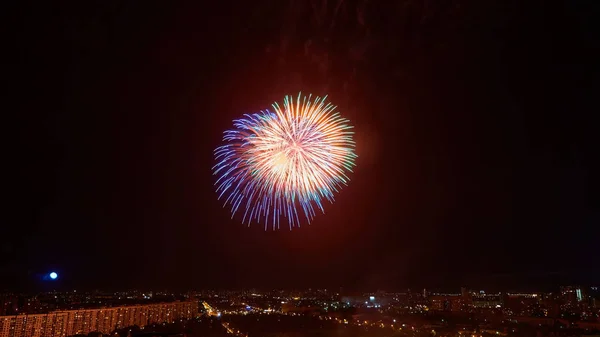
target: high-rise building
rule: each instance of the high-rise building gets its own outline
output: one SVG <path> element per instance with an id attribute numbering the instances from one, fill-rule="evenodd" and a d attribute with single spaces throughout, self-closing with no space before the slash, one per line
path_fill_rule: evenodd
<path id="1" fill-rule="evenodd" d="M 503 307 L 509 315 L 523 316 L 527 316 L 531 315 L 533 311 L 539 309 L 543 297 L 536 293 L 505 293 L 503 296 Z"/>
<path id="2" fill-rule="evenodd" d="M 587 300 L 587 294 L 584 288 L 579 286 L 562 286 L 561 289 L 561 294 L 565 303 L 570 304 L 575 304 Z"/>
<path id="3" fill-rule="evenodd" d="M 154 323 L 170 323 L 184 319 L 191 319 L 197 316 L 199 307 L 197 301 L 164 303 L 156 304 L 79 310 L 57 311 L 46 314 L 42 314 L 7 316 L 0 316 L 0 337 L 64 337 L 79 334 L 87 334 L 95 331 L 107 334 L 117 329 L 135 325 L 142 327 Z"/>
<path id="4" fill-rule="evenodd" d="M 498 308 L 502 306 L 502 297 L 500 293 L 494 294 L 488 294 L 481 292 L 482 293 L 472 295 L 472 306 L 479 308 Z"/>
<path id="5" fill-rule="evenodd" d="M 464 301 L 462 296 L 457 294 L 433 294 L 428 297 L 432 310 L 443 311 L 450 311 L 457 312 L 462 310 L 464 306 Z"/>

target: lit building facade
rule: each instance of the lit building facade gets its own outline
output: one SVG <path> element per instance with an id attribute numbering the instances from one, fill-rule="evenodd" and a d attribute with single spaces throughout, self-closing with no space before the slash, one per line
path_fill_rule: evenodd
<path id="1" fill-rule="evenodd" d="M 142 327 L 149 324 L 160 323 L 170 323 L 180 320 L 185 320 L 197 317 L 199 308 L 198 301 L 187 301 L 185 302 L 176 302 L 134 306 L 62 311 L 56 311 L 46 314 L 7 316 L 0 316 L 0 337 L 63 337 L 92 332 L 110 333 L 115 330 L 135 325 Z"/>
<path id="2" fill-rule="evenodd" d="M 476 308 L 498 308 L 502 306 L 502 297 L 500 293 L 496 294 L 486 294 L 482 292 L 481 293 L 472 295 L 472 306 Z"/>
<path id="3" fill-rule="evenodd" d="M 566 304 L 575 304 L 583 301 L 587 298 L 585 289 L 579 286 L 564 286 L 562 287 L 561 288 L 561 293 Z"/>
<path id="4" fill-rule="evenodd" d="M 464 297 L 458 294 L 434 294 L 429 296 L 430 305 L 432 310 L 441 311 L 449 311 L 458 312 L 466 308 L 467 304 L 467 301 L 465 301 Z"/>

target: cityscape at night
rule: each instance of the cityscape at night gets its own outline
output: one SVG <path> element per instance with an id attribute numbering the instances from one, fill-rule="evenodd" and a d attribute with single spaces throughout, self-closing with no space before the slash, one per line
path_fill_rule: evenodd
<path id="1" fill-rule="evenodd" d="M 600 71 L 600 0 L 230 0 L 226 1 L 152 0 L 10 1 L 3 7 L 4 56 L 3 135 L 3 211 L 0 220 L 0 337 L 600 337 Z"/>
<path id="2" fill-rule="evenodd" d="M 600 292 L 597 287 L 564 286 L 554 292 L 506 292 L 490 293 L 483 290 L 472 290 L 464 287 L 455 293 L 442 293 L 427 289 L 396 292 L 344 293 L 342 289 L 277 290 L 263 291 L 257 289 L 234 291 L 191 291 L 181 294 L 149 291 L 103 292 L 53 292 L 30 295 L 6 293 L 1 295 L 0 337 L 59 337 L 96 334 L 129 336 L 155 333 L 192 334 L 203 329 L 212 329 L 210 336 L 255 336 L 284 334 L 299 330 L 303 332 L 297 336 L 328 336 L 332 334 L 347 336 L 420 336 L 425 337 L 442 336 L 446 337 L 493 336 L 551 336 L 600 335 Z"/>

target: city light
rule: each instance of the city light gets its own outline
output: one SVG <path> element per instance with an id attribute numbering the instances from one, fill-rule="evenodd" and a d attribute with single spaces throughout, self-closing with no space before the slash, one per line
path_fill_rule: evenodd
<path id="1" fill-rule="evenodd" d="M 47 313 L 20 315 L 0 316 L 0 337 L 3 331 L 15 330 L 11 337 L 52 337 L 71 336 L 81 334 L 86 335 L 91 332 L 97 331 L 107 335 L 117 329 L 123 329 L 135 326 L 142 327 L 154 324 L 171 324 L 177 321 L 193 319 L 199 315 L 198 301 L 185 301 L 183 302 L 173 302 L 126 306 L 128 305 L 105 308 L 76 309 L 68 310 L 58 310 Z M 26 335 L 25 331 L 33 331 Z M 47 331 L 53 331 L 50 335 Z"/>
<path id="2" fill-rule="evenodd" d="M 157 326 L 167 326 L 174 323 L 196 324 L 188 321 L 195 318 L 199 324 L 205 317 L 207 323 L 221 325 L 230 337 L 246 337 L 253 331 L 246 331 L 244 321 L 250 320 L 261 326 L 304 324 L 315 319 L 321 320 L 323 329 L 334 329 L 337 324 L 358 329 L 386 329 L 389 333 L 400 332 L 406 337 L 462 337 L 507 336 L 516 324 L 526 324 L 536 329 L 548 328 L 556 316 L 562 332 L 570 329 L 564 317 L 576 313 L 581 315 L 580 324 L 591 330 L 600 328 L 600 322 L 595 321 L 600 315 L 595 298 L 590 288 L 576 286 L 563 288 L 560 294 L 505 293 L 501 294 L 472 292 L 456 293 L 427 293 L 426 297 L 420 294 L 379 292 L 374 297 L 378 302 L 367 301 L 373 294 L 366 293 L 342 297 L 317 290 L 285 292 L 281 290 L 269 292 L 225 291 L 188 292 L 179 296 L 171 294 L 135 291 L 110 293 L 51 292 L 32 295 L 19 303 L 19 296 L 9 293 L 0 295 L 4 297 L 4 303 L 17 303 L 21 306 L 4 307 L 5 313 L 0 318 L 0 337 L 64 337 L 96 331 L 112 334 L 115 328 L 123 329 L 138 325 L 141 329 L 153 329 Z M 469 315 L 469 324 L 456 323 L 453 316 L 460 313 Z M 148 303 L 148 297 L 155 298 L 167 295 L 174 300 L 158 303 Z M 493 322 L 488 318 L 490 313 L 503 316 L 502 322 Z M 18 329 L 19 333 L 3 336 L 2 331 Z M 47 304 L 66 302 L 54 310 Z M 580 289 L 584 303 L 577 298 L 576 289 Z M 344 311 L 349 309 L 357 312 L 350 317 Z M 79 308 L 80 303 L 89 303 L 87 308 Z M 112 301 L 120 306 L 105 307 Z M 431 316 L 430 311 L 445 317 Z M 180 303 L 177 297 L 188 299 Z M 28 335 L 29 328 L 36 330 Z M 50 279 L 50 272 L 44 278 Z M 44 334 L 51 328 L 51 334 Z"/>

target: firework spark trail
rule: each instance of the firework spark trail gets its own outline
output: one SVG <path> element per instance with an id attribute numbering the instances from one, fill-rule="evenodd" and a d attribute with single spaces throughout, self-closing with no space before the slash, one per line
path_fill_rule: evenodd
<path id="1" fill-rule="evenodd" d="M 327 95 L 323 98 L 299 95 L 295 101 L 292 96 L 286 96 L 282 108 L 277 102 L 272 105 L 274 112 L 267 110 L 245 115 L 240 119 L 234 120 L 234 129 L 225 131 L 223 138 L 224 145 L 218 147 L 215 151 L 216 164 L 213 168 L 213 172 L 218 178 L 215 184 L 219 199 L 225 198 L 224 206 L 231 204 L 232 218 L 240 208 L 244 208 L 243 222 L 249 225 L 253 220 L 260 222 L 264 219 L 265 231 L 270 223 L 274 229 L 279 228 L 281 215 L 288 219 L 290 229 L 295 226 L 300 226 L 300 212 L 310 223 L 316 214 L 315 206 L 324 212 L 322 200 L 334 201 L 334 193 L 338 192 L 349 180 L 347 173 L 352 171 L 356 157 L 353 138 L 352 126 L 336 111 L 336 107 L 326 102 Z"/>

